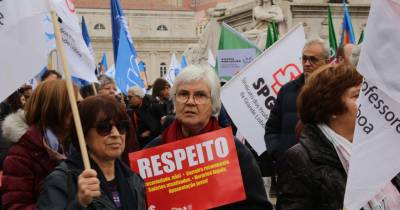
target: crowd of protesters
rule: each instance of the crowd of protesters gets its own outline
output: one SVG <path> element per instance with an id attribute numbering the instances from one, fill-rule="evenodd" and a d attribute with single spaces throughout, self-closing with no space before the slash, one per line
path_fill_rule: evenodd
<path id="1" fill-rule="evenodd" d="M 151 95 L 138 87 L 130 88 L 127 95 L 118 94 L 115 81 L 106 75 L 100 75 L 98 84 L 75 89 L 80 117 L 92 169 L 84 169 L 76 130 L 68 97 L 66 82 L 57 71 L 49 70 L 43 75 L 41 83 L 33 90 L 32 86 L 24 85 L 0 104 L 0 138 L 1 204 L 3 209 L 96 209 L 143 210 L 148 208 L 144 181 L 129 168 L 128 153 L 180 140 L 184 138 L 214 131 L 222 127 L 234 126 L 220 99 L 220 82 L 215 72 L 207 66 L 191 65 L 178 75 L 173 85 L 161 77 L 154 81 Z M 304 47 L 302 57 L 304 73 L 281 88 L 265 128 L 265 142 L 268 150 L 259 157 L 252 150 L 250 145 L 235 139 L 235 143 L 246 196 L 245 200 L 216 208 L 221 209 L 273 209 L 261 176 L 271 175 L 277 195 L 277 210 L 338 210 L 343 208 L 343 203 L 352 138 L 354 131 L 357 108 L 356 103 L 362 79 L 355 66 L 361 46 L 342 46 L 338 51 L 337 57 L 333 63 L 329 49 L 323 41 L 317 39 L 308 41 Z M 381 205 L 388 209 L 400 209 L 400 177 L 396 177 L 383 189 L 379 196 L 368 202 L 363 209 L 378 209 Z"/>

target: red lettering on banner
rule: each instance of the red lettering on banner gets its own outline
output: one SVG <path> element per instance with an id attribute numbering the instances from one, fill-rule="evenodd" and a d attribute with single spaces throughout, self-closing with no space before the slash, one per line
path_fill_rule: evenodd
<path id="1" fill-rule="evenodd" d="M 75 0 L 65 0 L 65 2 L 69 11 L 73 13 L 75 13 L 76 10 L 74 4 Z"/>
<path id="2" fill-rule="evenodd" d="M 282 86 L 288 82 L 293 80 L 300 76 L 302 72 L 301 72 L 299 67 L 295 64 L 289 64 L 282 68 L 281 68 L 276 72 L 272 75 L 275 81 L 276 82 L 271 85 L 272 90 L 277 94 Z"/>
<path id="3" fill-rule="evenodd" d="M 225 128 L 216 131 L 185 139 L 171 143 L 129 154 L 131 168 L 140 175 L 145 180 L 148 203 L 156 209 L 171 209 L 179 207 L 190 207 L 194 209 L 208 209 L 240 201 L 245 199 L 245 194 L 234 140 L 232 134 L 231 128 Z"/>

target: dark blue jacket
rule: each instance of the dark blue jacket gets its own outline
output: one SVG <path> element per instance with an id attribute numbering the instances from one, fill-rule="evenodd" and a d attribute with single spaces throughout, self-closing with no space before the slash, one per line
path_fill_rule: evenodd
<path id="1" fill-rule="evenodd" d="M 264 139 L 265 141 L 268 155 L 275 161 L 281 157 L 285 151 L 294 145 L 298 142 L 295 136 L 295 127 L 299 119 L 297 113 L 296 100 L 301 88 L 304 84 L 304 73 L 296 79 L 284 85 L 280 90 L 277 96 L 276 103 L 270 113 L 268 121 L 266 122 Z"/>

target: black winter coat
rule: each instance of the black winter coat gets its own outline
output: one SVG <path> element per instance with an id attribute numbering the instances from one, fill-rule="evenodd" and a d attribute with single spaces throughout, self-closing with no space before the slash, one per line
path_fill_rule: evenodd
<path id="1" fill-rule="evenodd" d="M 260 171 L 258 167 L 257 163 L 255 159 L 249 150 L 241 143 L 235 139 L 235 143 L 242 177 L 245 191 L 246 195 L 246 200 L 231 204 L 215 208 L 212 210 L 271 210 L 273 209 L 272 205 L 269 201 L 266 193 Z M 162 144 L 162 137 L 158 137 L 145 146 L 148 148 L 155 147 Z"/>
<path id="2" fill-rule="evenodd" d="M 294 145 L 298 142 L 295 136 L 295 127 L 299 119 L 297 113 L 296 100 L 300 90 L 304 84 L 304 74 L 301 74 L 298 78 L 286 84 L 282 87 L 278 93 L 276 102 L 270 113 L 269 118 L 266 123 L 264 140 L 265 140 L 268 155 L 275 161 L 279 159 L 284 153 L 288 149 Z"/>
<path id="3" fill-rule="evenodd" d="M 317 126 L 306 124 L 301 137 L 300 142 L 288 150 L 279 162 L 277 170 L 278 174 L 277 199 L 277 210 L 338 210 L 343 208 L 344 197 L 347 175 L 333 146 L 320 130 Z M 399 189 L 400 184 L 398 176 L 391 181 Z"/>
<path id="4" fill-rule="evenodd" d="M 142 148 L 153 139 L 158 136 L 161 132 L 161 125 L 160 118 L 161 114 L 160 112 L 160 108 L 158 104 L 153 104 L 148 98 L 144 97 L 141 107 L 132 107 L 128 110 L 128 114 L 131 118 L 132 121 L 135 128 L 136 135 L 140 145 L 140 148 Z M 143 132 L 150 131 L 151 135 L 148 137 L 142 137 Z M 135 113 L 136 115 L 136 120 L 135 117 Z"/>
<path id="5" fill-rule="evenodd" d="M 101 196 L 94 199 L 90 205 L 86 208 L 85 208 L 79 204 L 76 196 L 77 192 L 77 186 L 78 176 L 83 172 L 82 159 L 75 154 L 70 158 L 63 162 L 45 179 L 41 193 L 37 203 L 37 210 L 118 210 L 112 199 L 105 180 L 104 176 L 101 171 L 95 163 L 91 160 L 91 165 L 97 172 L 100 182 L 101 192 Z M 115 172 L 115 179 L 117 182 L 121 204 L 126 203 L 125 207 L 128 206 L 126 210 L 146 210 L 147 203 L 146 202 L 145 187 L 143 179 L 138 175 L 134 173 L 121 161 L 118 158 L 115 163 L 116 167 Z"/>

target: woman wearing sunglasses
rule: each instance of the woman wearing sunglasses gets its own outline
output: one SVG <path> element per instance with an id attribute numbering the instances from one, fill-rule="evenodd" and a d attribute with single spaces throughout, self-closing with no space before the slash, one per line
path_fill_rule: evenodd
<path id="1" fill-rule="evenodd" d="M 85 138 L 91 163 L 92 169 L 87 170 L 83 170 L 83 164 L 80 152 L 73 152 L 71 157 L 57 167 L 46 179 L 37 205 L 39 209 L 97 209 L 120 210 L 146 210 L 145 193 L 144 181 L 119 159 L 124 151 L 126 141 L 134 135 L 131 123 L 124 107 L 114 97 L 103 95 L 89 97 L 80 102 L 78 106 Z M 76 132 L 73 127 L 72 136 L 72 143 L 75 148 L 79 148 Z"/>

